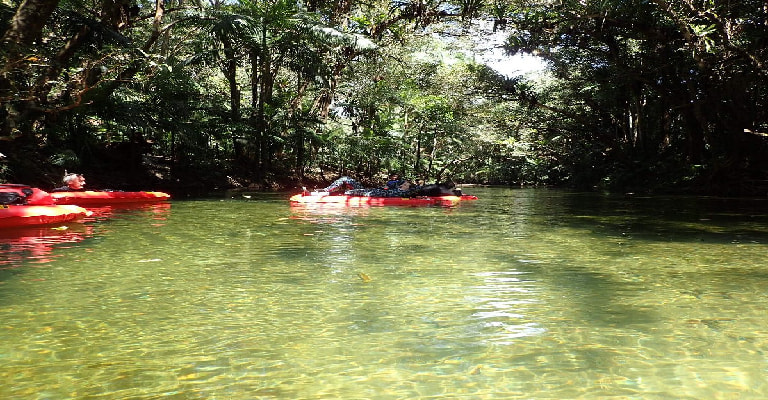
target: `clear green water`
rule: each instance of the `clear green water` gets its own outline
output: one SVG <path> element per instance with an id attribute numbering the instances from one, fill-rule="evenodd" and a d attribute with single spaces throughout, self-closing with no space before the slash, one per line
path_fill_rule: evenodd
<path id="1" fill-rule="evenodd" d="M 51 246 L 0 240 L 0 399 L 502 399 L 762 399 L 768 397 L 768 200 L 724 200 L 701 198 L 647 198 L 568 193 L 560 190 L 464 189 L 482 198 L 455 208 L 408 208 L 322 209 L 290 208 L 284 195 L 257 195 L 249 199 L 174 201 L 170 207 L 127 210 L 69 227 L 74 239 Z"/>

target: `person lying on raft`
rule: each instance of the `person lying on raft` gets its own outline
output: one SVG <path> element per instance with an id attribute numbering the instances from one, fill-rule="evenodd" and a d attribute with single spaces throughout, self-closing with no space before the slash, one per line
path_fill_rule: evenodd
<path id="1" fill-rule="evenodd" d="M 400 198 L 414 197 L 419 195 L 415 187 L 405 178 L 400 185 L 394 186 L 389 186 L 385 188 L 353 189 L 345 192 L 346 195 L 376 197 L 402 197 Z"/>
<path id="2" fill-rule="evenodd" d="M 456 186 L 451 183 L 447 184 L 432 184 L 420 186 L 414 185 L 406 179 L 402 184 L 392 189 L 376 188 L 366 188 L 361 184 L 355 180 L 347 176 L 343 176 L 321 191 L 329 192 L 330 194 L 337 193 L 342 193 L 346 195 L 355 196 L 382 197 L 405 197 L 428 196 L 441 196 L 452 195 L 461 196 L 461 191 L 453 188 Z"/>

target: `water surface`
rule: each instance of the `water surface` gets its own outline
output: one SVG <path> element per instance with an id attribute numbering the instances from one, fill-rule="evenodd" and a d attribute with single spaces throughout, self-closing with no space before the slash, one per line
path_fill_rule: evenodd
<path id="1" fill-rule="evenodd" d="M 482 199 L 452 208 L 424 207 L 323 208 L 289 207 L 286 194 L 255 195 L 250 198 L 177 201 L 160 206 L 104 211 L 85 223 L 27 233 L 22 239 L 0 235 L 0 395 L 4 399 L 123 398 L 140 399 L 585 399 L 604 398 L 647 399 L 760 399 L 768 397 L 768 266 L 764 260 L 768 249 L 768 201 L 678 197 L 611 196 L 550 190 L 465 188 Z"/>

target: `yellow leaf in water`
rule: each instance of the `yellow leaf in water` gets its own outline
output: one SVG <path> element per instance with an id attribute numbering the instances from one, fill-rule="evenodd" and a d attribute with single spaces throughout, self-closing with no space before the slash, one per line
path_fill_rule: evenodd
<path id="1" fill-rule="evenodd" d="M 362 272 L 360 272 L 359 271 L 358 276 L 364 283 L 370 282 L 373 280 L 368 275 Z"/>

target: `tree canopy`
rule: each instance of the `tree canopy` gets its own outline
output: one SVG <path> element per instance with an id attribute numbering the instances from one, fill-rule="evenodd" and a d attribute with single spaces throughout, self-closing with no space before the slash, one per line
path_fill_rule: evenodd
<path id="1" fill-rule="evenodd" d="M 391 170 L 415 178 L 496 184 L 539 184 L 640 191 L 705 189 L 716 194 L 763 195 L 768 191 L 768 53 L 768 8 L 763 1 L 722 2 L 685 0 L 526 1 L 510 0 L 452 2 L 416 0 L 359 2 L 249 0 L 201 2 L 128 0 L 110 2 L 59 0 L 13 0 L 0 4 L 0 181 L 53 186 L 65 170 L 85 172 L 96 185 L 139 189 L 151 186 L 194 192 L 236 186 L 289 188 L 308 180 L 331 180 L 345 173 L 374 184 Z M 501 35 L 506 54 L 531 54 L 545 61 L 548 69 L 536 75 L 507 76 L 481 63 L 475 47 L 478 42 L 491 43 Z"/>

